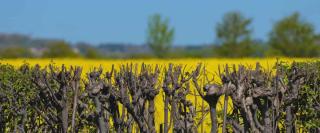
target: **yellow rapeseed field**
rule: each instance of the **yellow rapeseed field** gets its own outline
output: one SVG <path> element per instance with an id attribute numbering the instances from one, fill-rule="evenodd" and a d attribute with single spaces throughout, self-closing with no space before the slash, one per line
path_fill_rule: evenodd
<path id="1" fill-rule="evenodd" d="M 83 76 L 95 67 L 99 67 L 100 66 L 104 68 L 104 70 L 110 70 L 113 63 L 116 67 L 122 64 L 133 63 L 137 63 L 139 64 L 144 63 L 153 65 L 157 64 L 162 66 L 162 68 L 170 63 L 185 65 L 187 65 L 187 69 L 191 71 L 199 62 L 205 65 L 207 69 L 211 74 L 215 74 L 215 79 L 218 83 L 219 81 L 216 74 L 218 71 L 219 64 L 221 67 L 226 64 L 241 64 L 254 67 L 256 62 L 260 62 L 263 67 L 268 70 L 272 70 L 273 66 L 277 60 L 284 61 L 290 63 L 293 61 L 311 61 L 316 59 L 291 58 L 278 58 L 280 59 L 272 58 L 244 58 L 242 59 L 175 59 L 171 60 L 167 59 L 147 59 L 119 60 L 121 59 L 115 60 L 102 60 L 80 59 L 4 59 L 0 60 L 0 64 L 10 64 L 17 67 L 24 63 L 28 63 L 31 65 L 39 64 L 41 66 L 45 66 L 52 63 L 58 66 L 64 64 L 67 66 L 79 66 L 83 67 Z M 156 97 L 156 127 L 159 128 L 159 124 L 163 123 L 163 111 L 164 105 L 162 96 L 162 92 Z M 203 126 L 203 130 L 209 133 L 210 129 L 210 119 L 208 114 L 205 119 Z M 197 103 L 195 103 L 197 110 L 201 110 L 201 99 L 199 96 L 197 99 Z M 220 105 L 219 103 L 217 109 L 221 111 L 221 107 L 223 104 L 222 99 Z M 192 96 L 188 98 L 194 102 L 195 102 L 195 97 Z M 198 113 L 197 117 L 201 117 L 201 113 Z M 205 107 L 209 106 L 204 103 Z M 202 130 L 199 126 L 198 130 Z M 221 121 L 221 119 L 218 120 Z"/>

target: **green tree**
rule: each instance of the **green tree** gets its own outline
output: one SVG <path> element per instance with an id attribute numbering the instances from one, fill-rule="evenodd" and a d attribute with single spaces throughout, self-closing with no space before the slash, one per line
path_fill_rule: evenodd
<path id="1" fill-rule="evenodd" d="M 78 43 L 76 46 L 80 53 L 80 54 L 86 58 L 96 59 L 97 58 L 103 58 L 103 56 L 101 52 L 95 47 L 89 44 L 85 43 Z"/>
<path id="2" fill-rule="evenodd" d="M 104 57 L 102 56 L 104 55 L 101 55 L 99 51 L 97 49 L 93 48 L 88 48 L 86 51 L 85 55 L 83 55 L 87 58 L 95 59 L 100 58 Z"/>
<path id="3" fill-rule="evenodd" d="M 284 18 L 276 23 L 271 31 L 269 41 L 271 54 L 276 54 L 284 56 L 295 57 L 309 57 L 318 56 L 319 54 L 319 46 L 315 44 L 315 37 L 314 28 L 312 24 L 301 19 L 299 14 L 297 13 L 293 13 L 293 14 Z"/>
<path id="4" fill-rule="evenodd" d="M 148 29 L 147 39 L 147 43 L 149 46 L 153 51 L 156 56 L 160 57 L 164 57 L 167 52 L 170 48 L 173 42 L 174 38 L 174 30 L 173 28 L 169 26 L 169 20 L 168 18 L 162 19 L 161 15 L 160 14 L 156 14 L 152 16 L 151 16 L 149 20 Z"/>
<path id="5" fill-rule="evenodd" d="M 230 12 L 226 14 L 225 14 L 221 23 L 218 23 L 215 30 L 216 30 L 216 36 L 218 40 L 218 45 L 214 47 L 214 51 L 218 56 L 229 57 L 236 57 L 253 56 L 255 53 L 255 47 L 251 37 L 252 30 L 249 27 L 252 21 L 250 18 L 246 18 L 239 12 Z"/>
<path id="6" fill-rule="evenodd" d="M 58 58 L 71 57 L 71 58 L 75 57 L 79 57 L 79 53 L 78 55 L 69 44 L 65 42 L 61 41 L 60 41 L 58 42 L 57 42 L 49 44 L 48 49 L 44 52 L 43 57 L 52 58 Z"/>
<path id="7" fill-rule="evenodd" d="M 33 55 L 29 49 L 23 47 L 15 46 L 13 47 L 9 47 L 1 49 L 0 50 L 0 57 L 3 58 L 21 58 L 25 57 L 23 58 L 33 57 Z"/>

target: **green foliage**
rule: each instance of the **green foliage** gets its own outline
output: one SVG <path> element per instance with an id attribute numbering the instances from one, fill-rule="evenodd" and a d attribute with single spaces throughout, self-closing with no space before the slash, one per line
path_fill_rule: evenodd
<path id="1" fill-rule="evenodd" d="M 163 19 L 162 18 L 160 15 L 161 14 L 156 14 L 152 16 L 151 16 L 149 20 L 147 36 L 147 43 L 149 46 L 158 57 L 163 57 L 167 54 L 166 53 L 170 48 L 173 42 L 174 36 L 174 30 L 173 28 L 169 26 L 169 21 L 167 18 Z"/>
<path id="2" fill-rule="evenodd" d="M 284 18 L 276 23 L 273 28 L 270 34 L 269 43 L 270 45 L 271 55 L 273 54 L 292 57 L 311 57 L 318 56 L 319 54 L 319 46 L 314 44 L 315 38 L 314 29 L 313 25 L 308 22 L 301 20 L 300 16 L 297 12 L 293 14 Z"/>
<path id="3" fill-rule="evenodd" d="M 9 47 L 1 49 L 0 50 L 0 57 L 3 58 L 16 58 L 29 57 L 33 57 L 33 56 L 30 50 L 26 48 L 22 47 L 18 47 L 19 46 L 15 47 Z"/>
<path id="4" fill-rule="evenodd" d="M 77 47 L 81 55 L 85 57 L 86 58 L 95 59 L 102 58 L 104 57 L 96 47 L 92 46 L 89 44 L 84 43 L 80 43 L 76 45 L 78 46 Z"/>
<path id="5" fill-rule="evenodd" d="M 320 69 L 320 62 L 311 62 L 309 63 L 300 63 L 300 69 L 302 69 L 306 71 L 306 75 L 305 82 L 304 86 L 302 87 L 299 93 L 299 97 L 298 104 L 297 103 L 299 114 L 298 112 L 297 119 L 298 119 L 300 124 L 307 129 L 314 129 L 318 127 L 320 127 L 320 98 Z"/>
<path id="6" fill-rule="evenodd" d="M 306 132 L 314 132 L 320 125 L 320 86 L 319 88 L 320 82 L 320 63 L 319 61 L 315 62 L 295 62 L 292 64 L 287 64 L 284 62 L 279 62 L 277 66 L 278 72 L 282 72 L 285 76 L 281 77 L 285 85 L 289 82 L 289 76 L 294 77 L 298 80 L 299 76 L 304 76 L 303 80 L 300 81 L 302 84 L 300 88 L 297 93 L 297 99 L 292 102 L 294 109 L 296 112 L 296 119 L 298 126 L 303 127 L 300 129 Z M 290 72 L 297 72 L 299 71 L 303 73 L 298 74 L 298 73 L 293 74 Z M 293 64 L 294 64 L 295 67 L 293 67 Z M 290 91 L 292 90 L 287 90 Z"/>
<path id="7" fill-rule="evenodd" d="M 167 54 L 166 58 L 205 58 L 212 57 L 212 48 L 210 47 L 205 47 L 207 48 L 195 49 L 176 49 L 169 52 Z"/>
<path id="8" fill-rule="evenodd" d="M 238 57 L 253 56 L 256 50 L 252 40 L 251 37 L 252 30 L 248 28 L 252 20 L 244 17 L 240 12 L 230 12 L 224 15 L 222 22 L 217 24 L 216 29 L 216 36 L 218 39 L 219 45 L 214 47 L 214 51 L 217 56 L 230 57 Z"/>
<path id="9" fill-rule="evenodd" d="M 35 96 L 35 91 L 30 79 L 30 74 L 27 69 L 25 69 L 28 65 L 26 64 L 21 67 L 20 70 L 16 70 L 13 66 L 9 65 L 0 64 L 0 118 L 0 132 L 3 132 L 4 126 L 7 132 L 13 132 L 17 131 L 22 132 L 26 129 L 30 130 L 30 125 L 25 125 L 25 123 L 31 123 L 31 116 L 34 116 L 32 109 L 29 105 Z M 25 117 L 30 116 L 27 118 Z"/>
<path id="10" fill-rule="evenodd" d="M 156 58 L 155 55 L 154 55 L 150 53 L 139 53 L 135 54 L 126 55 L 128 56 L 124 58 L 137 59 L 152 59 Z"/>
<path id="11" fill-rule="evenodd" d="M 94 48 L 88 48 L 86 51 L 84 56 L 87 58 L 95 59 L 104 57 L 99 53 L 99 51 Z"/>
<path id="12" fill-rule="evenodd" d="M 52 43 L 48 46 L 48 50 L 47 50 L 43 53 L 43 57 L 50 58 L 60 58 L 71 57 L 69 58 L 75 57 L 79 57 L 79 55 L 74 51 L 70 45 L 65 42 L 60 41 L 58 42 Z"/>

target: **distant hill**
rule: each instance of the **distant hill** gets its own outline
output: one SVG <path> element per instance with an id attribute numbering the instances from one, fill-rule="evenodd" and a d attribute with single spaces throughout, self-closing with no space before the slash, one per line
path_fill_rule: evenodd
<path id="1" fill-rule="evenodd" d="M 129 54 L 136 53 L 150 53 L 152 52 L 150 48 L 146 45 L 127 44 L 107 43 L 103 43 L 105 44 L 101 44 L 97 46 L 97 50 L 98 49 L 101 51 L 108 53 L 125 53 Z"/>
<path id="2" fill-rule="evenodd" d="M 0 33 L 0 47 L 20 46 L 22 47 L 33 48 L 43 48 L 47 45 L 54 42 L 61 41 L 63 40 L 54 39 L 40 38 L 33 38 L 29 36 L 21 34 L 12 34 Z"/>

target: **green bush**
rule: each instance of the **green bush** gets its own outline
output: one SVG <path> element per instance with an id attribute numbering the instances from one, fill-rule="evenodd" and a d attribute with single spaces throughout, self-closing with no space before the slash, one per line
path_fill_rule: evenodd
<path id="1" fill-rule="evenodd" d="M 49 44 L 48 48 L 47 49 L 43 54 L 43 57 L 48 58 L 69 58 L 80 57 L 80 55 L 74 51 L 74 50 L 69 44 L 65 42 L 60 41 L 58 42 L 57 42 Z"/>
<path id="2" fill-rule="evenodd" d="M 32 52 L 28 49 L 23 47 L 21 47 L 15 46 L 17 47 L 13 47 L 1 48 L 0 51 L 0 58 L 28 58 L 33 57 L 33 56 Z"/>

